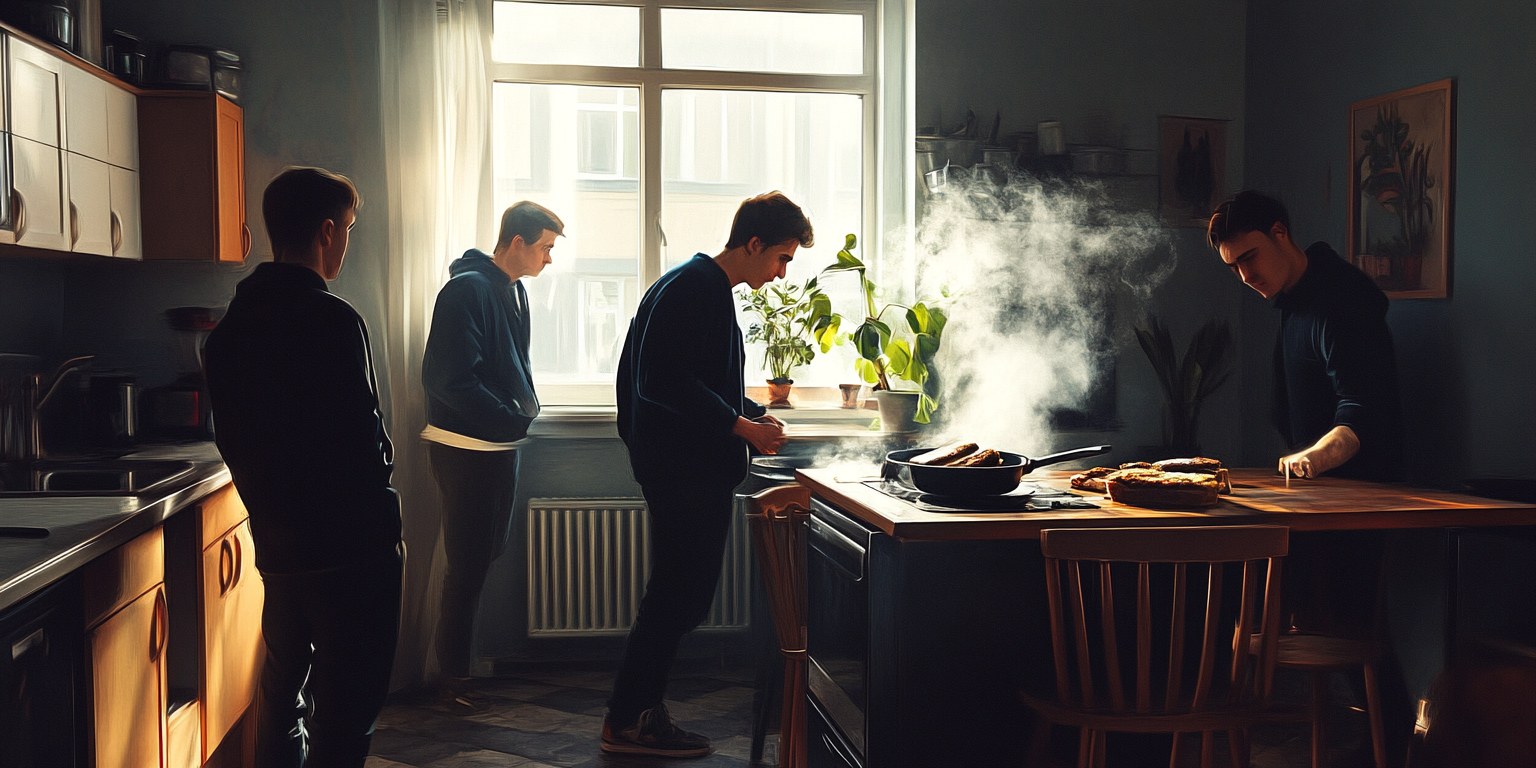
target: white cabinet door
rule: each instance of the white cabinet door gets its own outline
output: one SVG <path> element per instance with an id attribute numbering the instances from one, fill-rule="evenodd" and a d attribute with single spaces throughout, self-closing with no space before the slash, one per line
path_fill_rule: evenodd
<path id="1" fill-rule="evenodd" d="M 64 74 L 66 114 L 71 118 L 66 122 L 65 143 L 63 148 L 70 152 L 100 161 L 108 161 L 108 91 L 111 87 L 106 82 L 77 66 L 65 66 Z"/>
<path id="2" fill-rule="evenodd" d="M 15 37 L 9 37 L 7 41 L 9 50 L 10 114 L 11 132 L 15 135 L 52 147 L 60 147 L 65 119 L 64 90 L 65 63 L 52 55 Z"/>
<path id="3" fill-rule="evenodd" d="M 16 207 L 13 211 L 17 244 L 41 248 L 65 251 L 70 249 L 67 207 L 67 178 L 63 171 L 63 158 L 59 149 L 13 135 L 11 139 Z"/>
<path id="4" fill-rule="evenodd" d="M 70 152 L 65 152 L 68 180 L 71 248 L 74 252 L 108 256 L 113 253 L 113 234 L 111 190 L 107 163 Z"/>
<path id="5" fill-rule="evenodd" d="M 124 89 L 107 84 L 107 155 L 104 159 L 110 164 L 134 171 L 138 171 L 138 124 L 136 95 Z"/>
<path id="6" fill-rule="evenodd" d="M 137 172 L 113 166 L 109 168 L 111 191 L 111 219 L 113 243 L 113 256 L 137 260 L 142 259 L 139 176 Z"/>

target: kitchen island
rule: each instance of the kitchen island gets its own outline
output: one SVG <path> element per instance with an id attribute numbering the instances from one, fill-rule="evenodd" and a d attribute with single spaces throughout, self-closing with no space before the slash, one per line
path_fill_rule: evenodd
<path id="1" fill-rule="evenodd" d="M 1232 470 L 1233 493 L 1214 507 L 1196 510 L 1148 509 L 1120 505 L 1100 496 L 1082 496 L 1095 508 L 973 513 L 934 512 L 876 489 L 872 466 L 801 470 L 796 478 L 811 491 L 813 509 L 808 528 L 807 577 L 810 709 L 809 724 L 813 766 L 1020 765 L 1028 742 L 1027 716 L 1016 694 L 1023 686 L 1046 690 L 1053 675 L 1039 535 L 1047 528 L 1235 524 L 1287 525 L 1295 532 L 1536 525 L 1536 505 L 1497 501 L 1458 494 L 1334 479 L 1292 480 L 1289 487 L 1269 470 Z M 1025 480 L 1056 493 L 1068 489 L 1070 472 L 1039 472 Z"/>

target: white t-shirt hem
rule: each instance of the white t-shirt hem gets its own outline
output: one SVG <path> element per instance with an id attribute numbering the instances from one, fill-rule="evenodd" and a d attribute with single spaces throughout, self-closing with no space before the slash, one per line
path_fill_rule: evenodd
<path id="1" fill-rule="evenodd" d="M 514 450 L 528 443 L 528 438 L 510 442 L 493 442 L 481 440 L 462 435 L 428 424 L 419 435 L 422 439 L 460 449 L 482 451 L 499 451 Z"/>

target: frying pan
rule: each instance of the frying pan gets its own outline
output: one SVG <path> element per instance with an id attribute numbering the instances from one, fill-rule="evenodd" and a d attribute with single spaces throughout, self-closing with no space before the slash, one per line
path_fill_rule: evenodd
<path id="1" fill-rule="evenodd" d="M 1112 449 L 1108 444 L 1075 449 L 1036 458 L 1000 451 L 1003 457 L 1003 465 L 987 467 L 959 467 L 918 465 L 909 460 L 933 448 L 905 449 L 888 453 L 882 467 L 881 477 L 893 480 L 904 474 L 909 475 L 911 484 L 919 490 L 937 495 L 965 497 L 1002 495 L 1014 491 L 1023 476 L 1038 467 L 1105 454 Z"/>

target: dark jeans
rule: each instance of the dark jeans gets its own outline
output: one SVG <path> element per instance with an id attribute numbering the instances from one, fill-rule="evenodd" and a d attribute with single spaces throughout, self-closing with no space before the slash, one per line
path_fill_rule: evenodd
<path id="1" fill-rule="evenodd" d="M 442 497 L 441 531 L 446 558 L 440 614 L 436 635 L 436 653 L 441 672 L 448 677 L 469 677 L 474 620 L 488 567 L 505 549 L 515 495 L 517 472 L 517 451 L 471 451 L 437 443 L 429 443 L 429 460 Z"/>
<path id="2" fill-rule="evenodd" d="M 366 758 L 374 725 L 388 692 L 399 626 L 404 549 L 403 542 L 395 551 L 354 564 L 321 571 L 286 574 L 263 574 L 265 597 L 262 624 L 267 653 L 258 694 L 257 765 L 267 768 L 334 768 L 361 768 Z"/>
<path id="3" fill-rule="evenodd" d="M 629 633 L 624 656 L 608 706 L 610 718 L 622 727 L 663 700 L 667 680 L 681 639 L 707 617 L 718 583 L 732 511 L 732 489 L 677 487 L 643 487 L 651 526 L 651 571 L 639 612 Z"/>

